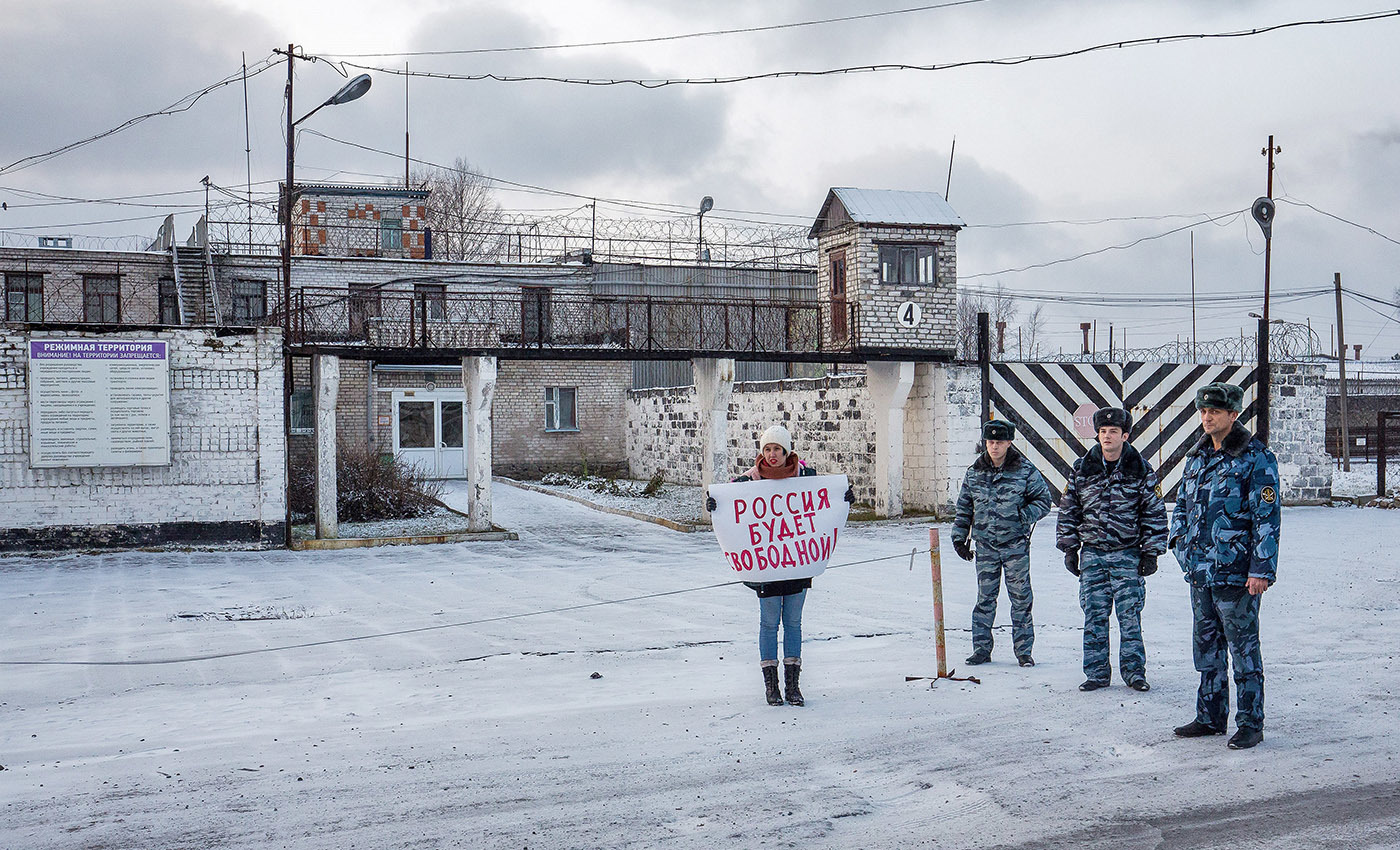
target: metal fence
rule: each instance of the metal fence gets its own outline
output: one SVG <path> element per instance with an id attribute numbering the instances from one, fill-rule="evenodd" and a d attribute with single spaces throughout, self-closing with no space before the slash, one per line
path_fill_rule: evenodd
<path id="1" fill-rule="evenodd" d="M 831 340 L 823 329 L 831 327 L 829 305 L 816 302 L 776 302 L 758 299 L 707 299 L 641 296 L 605 296 L 579 291 L 525 287 L 519 290 L 471 293 L 435 291 L 361 291 L 303 288 L 293 294 L 291 340 L 293 344 L 345 345 L 375 348 L 582 350 L 643 353 L 698 352 L 738 355 L 788 355 L 850 352 L 860 345 L 858 304 L 848 304 L 847 335 Z"/>
<path id="2" fill-rule="evenodd" d="M 556 262 L 587 251 L 595 261 L 671 265 L 706 263 L 774 268 L 816 267 L 816 244 L 807 238 L 807 227 L 707 221 L 702 236 L 694 216 L 672 219 L 594 219 L 588 216 L 557 217 L 539 219 L 508 213 L 473 230 L 432 229 L 395 231 L 387 243 L 383 231 L 349 223 L 321 221 L 313 227 L 299 223 L 294 227 L 293 242 L 295 254 L 314 254 L 424 258 L 430 251 L 434 259 L 492 262 Z M 283 236 L 281 224 L 262 216 L 253 222 L 215 219 L 208 223 L 208 242 L 215 253 L 277 255 Z"/>

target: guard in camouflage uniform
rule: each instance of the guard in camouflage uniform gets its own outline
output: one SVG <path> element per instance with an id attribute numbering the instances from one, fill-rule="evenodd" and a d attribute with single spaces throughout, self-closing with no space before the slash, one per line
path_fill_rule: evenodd
<path id="1" fill-rule="evenodd" d="M 1212 383 L 1198 390 L 1196 400 L 1204 433 L 1187 456 L 1170 527 L 1170 545 L 1191 586 L 1195 667 L 1201 674 L 1195 720 L 1174 730 L 1179 737 L 1198 737 L 1225 733 L 1229 706 L 1229 664 L 1233 664 L 1236 687 L 1236 732 L 1227 743 L 1231 749 L 1249 749 L 1262 741 L 1264 684 L 1259 636 L 1260 597 L 1275 582 L 1280 525 L 1279 484 L 1276 458 L 1262 443 L 1236 421 L 1242 408 L 1243 389 L 1227 383 Z"/>
<path id="2" fill-rule="evenodd" d="M 1157 572 L 1157 559 L 1166 549 L 1167 517 L 1155 471 L 1128 441 L 1133 419 L 1125 408 L 1105 407 L 1092 415 L 1098 442 L 1076 462 L 1061 500 L 1057 523 L 1057 547 L 1065 553 L 1065 567 L 1080 580 L 1080 600 L 1084 613 L 1083 666 L 1086 677 L 1079 690 L 1091 691 L 1106 687 L 1111 681 L 1109 634 L 1111 611 L 1116 610 L 1120 636 L 1119 671 L 1128 686 L 1143 693 L 1151 688 L 1145 677 L 1145 654 L 1139 618 L 1145 601 L 1145 577 Z"/>
<path id="3" fill-rule="evenodd" d="M 1035 522 L 1048 514 L 1053 502 L 1049 487 L 1032 462 L 1011 445 L 1015 433 L 1013 424 L 1000 420 L 990 420 L 983 425 L 984 451 L 966 472 L 960 490 L 952 536 L 954 550 L 964 560 L 976 560 L 979 596 L 972 615 L 973 654 L 965 660 L 972 665 L 989 662 L 993 645 L 992 631 L 1003 574 L 1011 607 L 1013 649 L 1020 666 L 1033 666 L 1032 590 L 1030 581 L 1029 538 Z"/>

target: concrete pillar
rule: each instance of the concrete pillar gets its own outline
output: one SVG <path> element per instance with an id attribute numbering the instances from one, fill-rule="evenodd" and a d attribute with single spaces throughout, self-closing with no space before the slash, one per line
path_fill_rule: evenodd
<path id="1" fill-rule="evenodd" d="M 338 537 L 337 488 L 337 455 L 336 411 L 340 373 L 339 357 L 330 355 L 315 355 L 312 359 L 312 379 L 315 421 L 314 428 L 315 450 L 315 530 L 317 539 L 332 539 Z"/>
<path id="2" fill-rule="evenodd" d="M 729 468 L 728 429 L 728 412 L 733 390 L 734 359 L 701 358 L 692 360 L 696 391 L 696 402 L 700 417 L 700 431 L 702 451 L 701 478 L 704 485 L 727 479 L 726 473 Z M 710 516 L 701 505 L 702 518 L 708 521 Z"/>
<path id="3" fill-rule="evenodd" d="M 875 511 L 878 516 L 891 518 L 901 516 L 903 512 L 904 408 L 914 382 L 914 362 L 868 362 L 867 367 L 867 389 L 870 395 L 875 436 Z"/>
<path id="4" fill-rule="evenodd" d="M 462 375 L 465 393 L 464 423 L 465 427 L 464 442 L 468 487 L 468 531 L 483 532 L 492 530 L 491 486 L 492 474 L 492 438 L 491 411 L 497 375 L 497 358 L 489 356 L 467 356 L 462 359 Z"/>

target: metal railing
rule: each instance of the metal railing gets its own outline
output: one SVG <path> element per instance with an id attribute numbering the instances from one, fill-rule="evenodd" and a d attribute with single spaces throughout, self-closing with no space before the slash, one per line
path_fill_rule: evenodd
<path id="1" fill-rule="evenodd" d="M 431 227 L 432 257 L 443 260 L 526 263 L 547 263 L 588 252 L 595 261 L 660 265 L 706 264 L 780 268 L 815 268 L 816 248 L 801 226 L 707 222 L 702 237 L 693 216 L 676 219 L 596 219 L 586 216 L 534 219 L 518 214 L 504 214 L 469 231 Z M 315 226 L 299 218 L 294 224 L 293 252 L 297 255 L 404 257 L 424 258 L 429 240 L 425 230 L 390 231 L 393 244 L 388 246 L 378 222 L 332 221 L 320 215 Z M 265 217 L 255 221 L 213 220 L 207 224 L 208 243 L 215 254 L 277 255 L 283 234 L 277 222 Z"/>
<path id="2" fill-rule="evenodd" d="M 473 293 L 406 291 L 347 292 L 343 289 L 302 288 L 293 293 L 291 339 L 293 345 L 363 346 L 369 348 L 590 350 L 641 353 L 702 352 L 776 355 L 850 352 L 859 347 L 858 304 L 847 305 L 847 335 L 831 339 L 830 305 L 817 302 L 781 302 L 753 299 L 707 299 L 647 296 L 604 296 L 586 292 L 534 289 Z"/>

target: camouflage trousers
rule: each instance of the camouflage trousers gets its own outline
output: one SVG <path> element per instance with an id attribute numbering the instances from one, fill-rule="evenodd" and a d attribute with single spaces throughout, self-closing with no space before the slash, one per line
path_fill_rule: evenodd
<path id="1" fill-rule="evenodd" d="M 1013 647 L 1016 657 L 1031 655 L 1034 639 L 1032 616 L 1032 590 L 1029 572 L 1030 564 L 1028 545 L 999 550 L 992 550 L 988 547 L 978 546 L 976 553 L 976 567 L 978 586 L 978 598 L 972 614 L 972 643 L 974 652 L 990 652 L 993 645 L 992 631 L 1003 574 L 1011 609 Z"/>
<path id="2" fill-rule="evenodd" d="M 1100 551 L 1085 547 L 1081 554 L 1080 601 L 1084 614 L 1083 647 L 1083 669 L 1087 680 L 1105 684 L 1111 682 L 1110 643 L 1110 614 L 1116 611 L 1119 628 L 1119 670 L 1125 682 L 1145 678 L 1145 651 L 1141 634 L 1140 615 L 1145 603 L 1145 581 L 1138 573 L 1139 553 L 1136 548 L 1114 551 Z"/>
<path id="3" fill-rule="evenodd" d="M 1250 595 L 1243 586 L 1198 586 L 1192 585 L 1194 663 L 1201 676 L 1197 704 L 1197 721 L 1224 730 L 1227 725 L 1229 705 L 1229 684 L 1228 665 L 1233 664 L 1236 692 L 1236 725 L 1240 728 L 1263 729 L 1264 680 L 1259 635 L 1260 595 Z"/>

